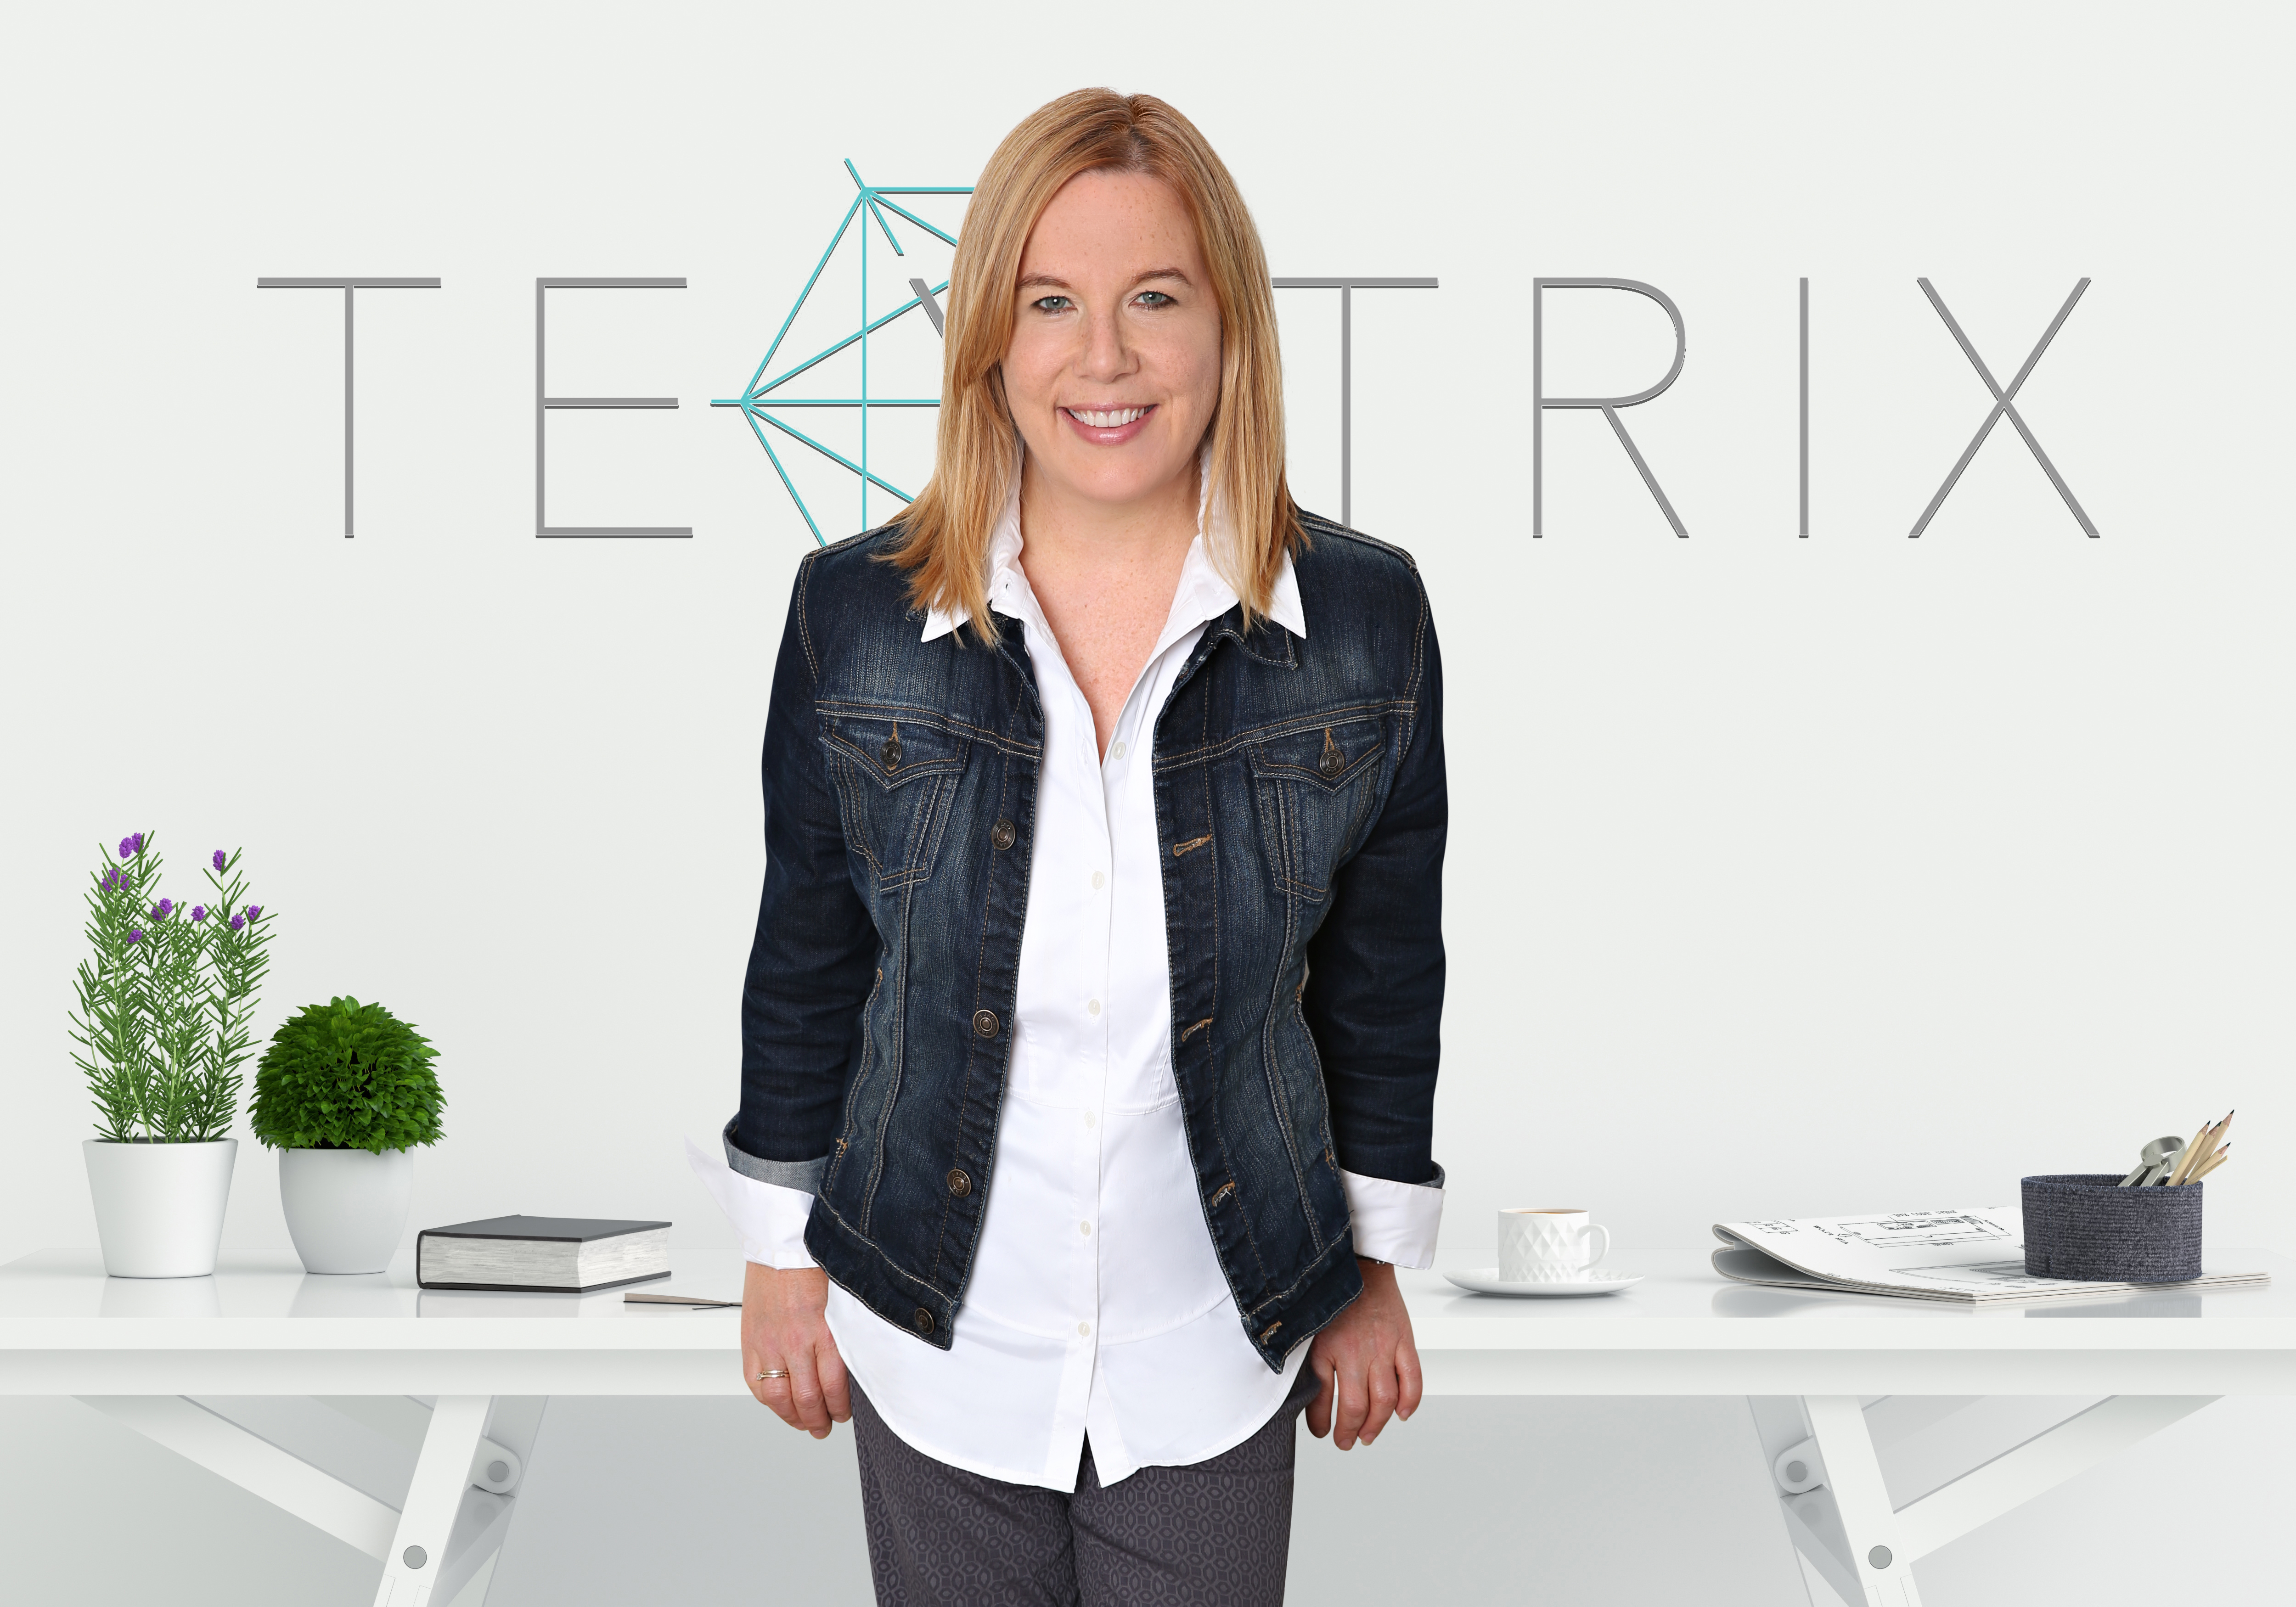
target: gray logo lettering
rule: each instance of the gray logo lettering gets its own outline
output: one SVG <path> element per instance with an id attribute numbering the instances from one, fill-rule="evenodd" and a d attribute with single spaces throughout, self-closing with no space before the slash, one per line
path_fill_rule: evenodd
<path id="1" fill-rule="evenodd" d="M 354 465 L 353 400 L 354 339 L 353 293 L 356 289 L 441 288 L 439 278 L 351 277 L 258 277 L 258 289 L 340 288 L 344 294 L 344 496 L 345 538 L 353 538 L 353 469 Z"/>
<path id="2" fill-rule="evenodd" d="M 1436 278 L 1346 276 L 1342 277 L 1277 277 L 1270 282 L 1275 289 L 1300 288 L 1338 289 L 1341 292 L 1341 525 L 1351 529 L 1351 295 L 1356 288 L 1440 288 Z"/>
<path id="3" fill-rule="evenodd" d="M 654 277 L 537 278 L 536 343 L 536 534 L 538 538 L 575 537 L 645 537 L 691 538 L 692 527 L 551 527 L 545 518 L 545 418 L 550 409 L 675 409 L 679 406 L 676 398 L 554 398 L 545 395 L 545 293 L 551 289 L 686 289 L 686 279 Z"/>
<path id="4" fill-rule="evenodd" d="M 1543 413 L 1549 408 L 1590 408 L 1601 410 L 1677 537 L 1686 538 L 1687 531 L 1620 419 L 1616 409 L 1648 402 L 1666 391 L 1681 373 L 1687 350 L 1684 322 L 1677 307 L 1666 294 L 1648 283 L 1626 279 L 1582 277 L 1578 278 L 1533 278 L 1533 537 L 1543 536 Z M 1651 299 L 1665 310 L 1672 323 L 1677 348 L 1670 369 L 1657 384 L 1630 396 L 1586 398 L 1547 398 L 1543 396 L 1543 291 L 1549 287 L 1610 289 L 1631 291 Z"/>
<path id="5" fill-rule="evenodd" d="M 2092 281 L 2086 276 L 2080 279 L 2005 390 L 1999 385 L 1926 276 L 1916 281 L 1996 400 L 1996 404 L 1910 533 L 1911 539 L 1920 537 L 1997 422 L 2004 415 L 2008 417 L 2087 536 L 2097 538 L 2097 530 L 2014 406 L 2014 398 Z"/>

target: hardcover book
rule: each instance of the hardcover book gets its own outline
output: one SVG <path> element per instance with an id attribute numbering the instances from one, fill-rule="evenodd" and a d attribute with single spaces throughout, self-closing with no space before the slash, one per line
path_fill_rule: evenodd
<path id="1" fill-rule="evenodd" d="M 585 1292 L 668 1275 L 668 1222 L 532 1217 L 515 1215 L 424 1230 L 418 1234 L 416 1280 L 421 1288 Z"/>

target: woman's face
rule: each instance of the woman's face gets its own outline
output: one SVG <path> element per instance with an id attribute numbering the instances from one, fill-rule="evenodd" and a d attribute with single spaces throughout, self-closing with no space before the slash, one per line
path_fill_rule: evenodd
<path id="1" fill-rule="evenodd" d="M 1221 319 L 1193 222 L 1180 197 L 1160 179 L 1140 174 L 1088 171 L 1068 181 L 1042 213 L 1025 246 L 1016 292 L 1014 329 L 1002 366 L 1006 398 L 1037 474 L 1055 495 L 1119 509 L 1193 492 L 1194 458 L 1220 394 Z"/>

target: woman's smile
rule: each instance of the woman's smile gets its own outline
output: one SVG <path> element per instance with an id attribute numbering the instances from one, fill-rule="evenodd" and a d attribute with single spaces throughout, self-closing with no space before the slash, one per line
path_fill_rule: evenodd
<path id="1" fill-rule="evenodd" d="M 1094 408 L 1068 406 L 1059 409 L 1079 439 L 1096 446 L 1119 446 L 1138 437 L 1146 428 L 1156 411 L 1155 405 Z"/>

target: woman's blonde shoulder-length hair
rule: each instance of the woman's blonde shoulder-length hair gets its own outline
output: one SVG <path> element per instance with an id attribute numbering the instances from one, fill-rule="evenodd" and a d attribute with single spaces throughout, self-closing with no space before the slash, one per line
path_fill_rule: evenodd
<path id="1" fill-rule="evenodd" d="M 1172 106 L 1152 96 L 1086 88 L 1041 106 L 1004 137 L 978 180 L 954 256 L 946 312 L 943 385 L 932 478 L 899 521 L 904 533 L 888 557 L 912 571 L 911 597 L 917 605 L 967 614 L 984 639 L 989 637 L 987 553 L 1014 471 L 1016 430 L 1004 396 L 1000 365 L 1012 339 L 1018 279 L 1025 245 L 1040 215 L 1066 182 L 1088 169 L 1149 174 L 1169 184 L 1192 213 L 1222 320 L 1222 388 L 1208 431 L 1210 490 L 1226 517 L 1207 530 L 1210 561 L 1240 597 L 1246 624 L 1267 612 L 1286 551 L 1307 543 L 1286 480 L 1281 364 L 1271 283 L 1260 239 L 1234 177 L 1196 127 Z"/>

